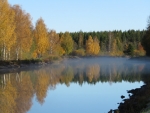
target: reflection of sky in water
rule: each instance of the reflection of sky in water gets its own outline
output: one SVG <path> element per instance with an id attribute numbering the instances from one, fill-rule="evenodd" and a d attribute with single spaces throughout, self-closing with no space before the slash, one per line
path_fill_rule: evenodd
<path id="1" fill-rule="evenodd" d="M 118 103 L 122 101 L 121 95 L 128 97 L 127 90 L 135 89 L 143 85 L 144 81 L 145 84 L 150 81 L 149 75 L 150 71 L 150 62 L 130 60 L 128 60 L 125 58 L 109 58 L 100 58 L 67 60 L 61 63 L 55 63 L 52 65 L 34 69 L 29 71 L 24 71 L 4 74 L 0 74 L 0 82 L 1 80 L 0 89 L 0 102 L 5 102 L 2 104 L 0 104 L 0 111 L 5 113 L 6 110 L 10 111 L 14 110 L 15 113 L 50 113 L 107 113 L 111 109 L 117 109 Z M 138 81 L 143 81 L 143 82 L 136 82 Z M 41 106 L 40 103 L 44 103 Z M 33 100 L 33 104 L 31 104 Z M 42 101 L 45 100 L 45 102 Z"/>
<path id="2" fill-rule="evenodd" d="M 120 96 L 123 95 L 127 97 L 128 97 L 127 91 L 125 90 L 135 89 L 133 88 L 138 88 L 143 85 L 143 82 L 137 82 L 131 83 L 122 81 L 124 82 L 120 83 L 112 83 L 111 86 L 108 82 L 106 83 L 96 83 L 96 85 L 85 83 L 81 86 L 75 83 L 70 83 L 70 86 L 68 87 L 65 85 L 57 85 L 55 90 L 49 90 L 47 93 L 47 97 L 45 98 L 45 102 L 41 106 L 37 101 L 35 97 L 34 96 L 33 103 L 33 104 L 31 108 L 28 112 L 29 113 L 106 113 L 111 109 L 116 109 L 118 106 L 117 102 L 118 104 L 122 100 Z"/>

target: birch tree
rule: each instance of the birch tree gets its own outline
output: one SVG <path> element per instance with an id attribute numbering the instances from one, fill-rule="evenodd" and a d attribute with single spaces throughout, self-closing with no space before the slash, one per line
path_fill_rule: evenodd
<path id="1" fill-rule="evenodd" d="M 41 56 L 48 50 L 49 46 L 48 35 L 48 31 L 45 24 L 43 19 L 41 18 L 37 20 L 34 32 L 35 43 L 36 47 L 34 54 L 37 54 L 35 56 L 39 57 L 43 57 Z"/>
<path id="2" fill-rule="evenodd" d="M 22 53 L 24 52 L 28 52 L 30 49 L 32 42 L 31 34 L 32 26 L 30 14 L 27 13 L 23 10 L 22 9 L 19 5 L 15 5 L 11 8 L 14 10 L 15 14 L 15 23 L 16 29 L 15 27 L 16 39 L 15 51 L 16 53 L 16 60 L 20 59 L 18 58 L 22 59 Z"/>
<path id="3" fill-rule="evenodd" d="M 61 43 L 62 48 L 64 49 L 66 54 L 68 55 L 69 54 L 73 51 L 73 45 L 74 43 L 72 38 L 70 34 L 68 33 L 70 32 L 65 32 L 61 37 L 62 42 Z"/>
<path id="4" fill-rule="evenodd" d="M 60 55 L 60 56 L 64 54 L 65 52 L 61 46 L 61 41 L 59 35 L 55 32 L 57 31 L 51 30 L 48 35 L 49 41 L 49 54 L 52 55 Z"/>
<path id="5" fill-rule="evenodd" d="M 91 35 L 90 37 L 89 35 L 88 40 L 86 40 L 86 53 L 87 55 L 91 55 L 93 52 L 93 39 Z"/>
<path id="6" fill-rule="evenodd" d="M 93 46 L 94 50 L 93 53 L 94 55 L 98 55 L 100 51 L 99 39 L 98 41 L 97 37 L 94 37 L 93 42 L 93 44 L 94 48 Z"/>
<path id="7" fill-rule="evenodd" d="M 86 42 L 86 54 L 89 55 L 98 55 L 100 51 L 100 48 L 99 41 L 96 36 L 94 39 L 94 41 L 92 37 L 93 36 L 89 36 L 88 40 Z"/>
<path id="8" fill-rule="evenodd" d="M 15 41 L 15 36 L 14 31 L 15 27 L 14 22 L 14 13 L 7 1 L 8 0 L 0 0 L 0 44 L 2 48 L 1 51 L 3 56 L 2 57 L 3 60 L 5 60 L 9 59 L 10 57 L 10 50 Z M 9 54 L 9 58 L 8 59 L 8 54 Z"/>

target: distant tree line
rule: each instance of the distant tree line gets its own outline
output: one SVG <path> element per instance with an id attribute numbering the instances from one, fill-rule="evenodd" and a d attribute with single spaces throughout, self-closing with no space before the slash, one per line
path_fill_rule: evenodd
<path id="1" fill-rule="evenodd" d="M 98 54 L 103 55 L 119 56 L 126 55 L 145 55 L 145 52 L 142 47 L 141 42 L 146 32 L 145 30 L 139 31 L 141 30 L 136 30 L 120 31 L 122 30 L 118 31 L 114 30 L 115 31 L 108 31 L 94 32 L 96 31 L 90 32 L 84 32 L 80 31 L 78 32 L 70 33 L 75 43 L 76 47 L 76 49 L 82 49 L 86 48 L 86 43 L 89 37 L 94 37 L 96 39 L 100 46 L 100 53 Z"/>
<path id="2" fill-rule="evenodd" d="M 35 27 L 33 27 L 30 14 L 25 12 L 19 5 L 15 5 L 11 6 L 7 0 L 0 0 L 0 12 L 1 16 L 0 17 L 0 60 L 15 60 L 44 58 L 48 58 L 52 56 L 73 55 L 80 56 L 93 56 L 98 55 L 121 56 L 125 55 L 138 56 L 144 56 L 146 51 L 146 55 L 150 55 L 149 46 L 150 27 L 146 30 L 141 30 L 143 31 L 137 30 L 119 31 L 113 30 L 115 31 L 82 32 L 83 31 L 76 32 L 72 32 L 58 33 L 54 30 L 49 30 L 46 26 L 43 19 L 39 18 L 36 22 Z M 143 36 L 144 38 L 146 40 L 143 40 Z"/>

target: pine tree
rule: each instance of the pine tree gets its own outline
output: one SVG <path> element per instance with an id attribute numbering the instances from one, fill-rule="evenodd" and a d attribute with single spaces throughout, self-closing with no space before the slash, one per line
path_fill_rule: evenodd
<path id="1" fill-rule="evenodd" d="M 143 46 L 146 52 L 146 55 L 149 56 L 150 56 L 150 15 L 149 17 L 148 24 L 146 33 L 143 38 L 142 43 Z"/>

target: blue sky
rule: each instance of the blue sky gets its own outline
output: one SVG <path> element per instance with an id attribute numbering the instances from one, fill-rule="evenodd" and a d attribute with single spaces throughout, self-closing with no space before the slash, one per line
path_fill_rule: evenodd
<path id="1" fill-rule="evenodd" d="M 123 30 L 121 31 L 132 29 L 137 30 L 141 30 L 146 29 L 147 23 L 148 18 L 150 14 L 150 0 L 42 0 L 44 1 L 38 0 L 8 0 L 8 2 L 12 5 L 17 4 L 21 5 L 23 10 L 24 10 L 31 15 L 33 25 L 35 25 L 36 21 L 41 17 L 42 17 L 48 29 L 53 29 L 57 31 L 55 32 L 63 32 L 67 31 L 71 32 L 80 31 L 80 30 L 88 32 L 91 31 L 96 31 Z"/>

